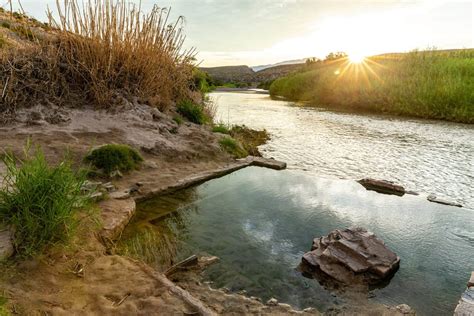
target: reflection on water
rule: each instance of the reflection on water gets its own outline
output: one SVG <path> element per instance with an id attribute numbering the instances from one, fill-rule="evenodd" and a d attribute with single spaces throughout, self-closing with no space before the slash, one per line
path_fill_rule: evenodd
<path id="1" fill-rule="evenodd" d="M 406 303 L 415 308 L 420 315 L 446 315 L 452 312 L 469 274 L 474 268 L 474 262 L 469 254 L 474 252 L 472 229 L 474 225 L 474 215 L 472 211 L 430 203 L 420 197 L 410 196 L 401 197 L 384 195 L 368 191 L 354 181 L 322 179 L 300 171 L 277 171 L 251 167 L 201 185 L 194 189 L 159 198 L 140 205 L 138 215 L 131 226 L 126 230 L 123 243 L 132 238 L 145 227 L 168 237 L 171 258 L 175 261 L 194 254 L 219 256 L 222 261 L 206 270 L 206 277 L 215 282 L 215 287 L 227 287 L 234 291 L 245 289 L 251 295 L 258 296 L 265 300 L 272 297 L 301 308 L 313 306 L 323 309 L 346 302 L 345 298 L 326 291 L 317 281 L 304 278 L 296 269 L 304 252 L 309 251 L 313 237 L 325 235 L 334 229 L 355 226 L 362 226 L 374 232 L 385 241 L 387 245 L 401 257 L 401 268 L 385 288 L 374 290 L 375 301 L 393 305 Z"/>
<path id="2" fill-rule="evenodd" d="M 296 107 L 290 102 L 271 100 L 268 95 L 233 93 L 211 93 L 212 98 L 217 101 L 217 119 L 229 124 L 245 124 L 249 127 L 268 130 L 272 137 L 271 141 L 261 149 L 265 157 L 272 157 L 287 162 L 290 169 L 306 170 L 320 176 L 327 176 L 348 179 L 359 179 L 365 177 L 390 180 L 402 183 L 407 189 L 427 193 L 432 193 L 450 200 L 454 200 L 474 210 L 474 191 L 471 186 L 474 181 L 474 126 L 437 121 L 398 118 L 385 116 L 358 115 L 326 111 L 321 109 Z"/>

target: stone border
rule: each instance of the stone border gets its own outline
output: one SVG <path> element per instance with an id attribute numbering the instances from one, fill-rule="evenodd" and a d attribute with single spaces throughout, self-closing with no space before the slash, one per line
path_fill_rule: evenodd
<path id="1" fill-rule="evenodd" d="M 288 164 L 272 159 L 250 156 L 244 159 L 240 159 L 226 167 L 199 173 L 180 180 L 175 184 L 169 186 L 159 187 L 155 188 L 143 195 L 138 195 L 134 198 L 136 202 L 139 202 L 153 198 L 157 196 L 167 194 L 196 185 L 200 184 L 213 179 L 222 177 L 226 175 L 250 166 L 255 166 L 278 170 L 285 170 Z"/>

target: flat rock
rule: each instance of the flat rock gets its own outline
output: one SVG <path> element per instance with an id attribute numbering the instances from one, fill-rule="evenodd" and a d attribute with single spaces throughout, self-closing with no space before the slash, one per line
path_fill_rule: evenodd
<path id="1" fill-rule="evenodd" d="M 462 207 L 462 205 L 458 203 L 454 202 L 447 201 L 439 198 L 435 195 L 433 194 L 431 194 L 427 196 L 427 199 L 428 201 L 440 204 L 445 205 L 457 207 Z"/>
<path id="2" fill-rule="evenodd" d="M 472 274 L 471 275 L 467 285 L 468 289 L 470 287 L 474 287 L 474 271 L 470 273 Z"/>
<path id="3" fill-rule="evenodd" d="M 331 232 L 326 236 L 314 239 L 311 251 L 304 254 L 301 267 L 304 272 L 314 275 L 319 279 L 325 279 L 334 280 L 346 285 L 367 284 L 376 284 L 388 279 L 395 273 L 399 266 L 400 259 L 396 254 L 386 247 L 383 241 L 370 232 L 362 228 L 351 228 L 353 229 L 335 230 Z"/>
<path id="4" fill-rule="evenodd" d="M 285 162 L 279 161 L 272 158 L 257 157 L 253 156 L 249 156 L 247 157 L 242 159 L 238 159 L 238 161 L 245 162 L 247 162 L 249 166 L 255 166 L 273 169 L 276 170 L 282 170 L 286 169 L 287 165 Z"/>
<path id="5" fill-rule="evenodd" d="M 14 254 L 14 248 L 12 240 L 13 240 L 13 235 L 11 231 L 9 229 L 5 228 L 0 228 L 0 261 L 6 260 Z"/>
<path id="6" fill-rule="evenodd" d="M 118 200 L 120 199 L 111 199 L 103 201 L 98 205 L 101 209 L 101 216 L 103 227 L 100 233 L 101 237 L 105 238 L 109 240 L 116 240 L 120 235 L 134 214 L 136 209 L 136 204 L 133 198 Z"/>
<path id="7" fill-rule="evenodd" d="M 356 181 L 361 184 L 363 186 L 368 190 L 375 191 L 379 193 L 395 195 L 402 196 L 406 193 L 405 188 L 401 186 L 393 183 L 393 182 L 385 180 L 378 180 L 369 178 L 366 178 Z"/>

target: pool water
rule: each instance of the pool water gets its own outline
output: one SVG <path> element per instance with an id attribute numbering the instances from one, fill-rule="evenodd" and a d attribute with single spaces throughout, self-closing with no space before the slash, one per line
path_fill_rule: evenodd
<path id="1" fill-rule="evenodd" d="M 324 310 L 334 305 L 346 303 L 346 298 L 323 288 L 316 280 L 305 278 L 296 269 L 304 252 L 309 251 L 313 238 L 328 234 L 331 230 L 360 226 L 376 233 L 401 259 L 400 268 L 388 285 L 383 288 L 373 290 L 370 300 L 391 305 L 406 303 L 412 307 L 421 315 L 447 315 L 452 313 L 464 288 L 470 272 L 474 270 L 474 214 L 472 210 L 446 206 L 428 202 L 422 197 L 407 195 L 403 197 L 385 195 L 366 190 L 355 181 L 322 178 L 297 170 L 276 171 L 255 167 L 249 167 L 222 178 L 216 179 L 190 189 L 142 203 L 133 222 L 126 230 L 124 238 L 129 239 L 146 227 L 165 237 L 166 242 L 159 247 L 168 247 L 168 253 L 174 262 L 193 254 L 218 256 L 222 260 L 205 271 L 205 278 L 214 282 L 214 287 L 226 287 L 234 291 L 245 290 L 251 295 L 266 299 L 273 297 L 298 308 L 313 307 Z"/>

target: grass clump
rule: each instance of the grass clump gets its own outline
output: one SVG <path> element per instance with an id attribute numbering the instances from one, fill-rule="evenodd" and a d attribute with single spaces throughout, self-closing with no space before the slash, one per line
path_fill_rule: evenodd
<path id="1" fill-rule="evenodd" d="M 91 151 L 88 155 L 84 158 L 85 162 L 89 163 L 96 168 L 103 170 L 106 174 L 110 174 L 115 171 L 120 171 L 124 172 L 136 169 L 143 160 L 142 156 L 134 149 L 127 145 L 115 144 L 107 144 Z"/>
<path id="2" fill-rule="evenodd" d="M 181 116 L 177 115 L 173 117 L 173 120 L 176 124 L 181 125 L 183 122 L 183 118 Z"/>
<path id="3" fill-rule="evenodd" d="M 76 211 L 86 203 L 87 199 L 81 191 L 85 180 L 84 173 L 80 171 L 73 171 L 70 161 L 66 160 L 55 166 L 48 165 L 44 155 L 39 147 L 35 150 L 33 155 L 29 155 L 29 146 L 25 150 L 25 160 L 17 160 L 11 154 L 6 154 L 3 159 L 7 171 L 2 188 L 0 190 L 0 219 L 7 225 L 13 227 L 14 233 L 14 244 L 17 254 L 21 256 L 30 256 L 43 251 L 46 247 L 56 243 L 67 241 L 77 224 Z"/>
<path id="4" fill-rule="evenodd" d="M 389 54 L 371 57 L 359 64 L 351 63 L 347 57 L 334 60 L 330 62 L 320 62 L 307 66 L 304 71 L 278 79 L 270 85 L 270 93 L 274 96 L 282 96 L 291 100 L 302 101 L 307 101 L 316 106 L 338 107 L 353 110 L 359 110 L 390 113 L 403 115 L 450 120 L 474 124 L 474 49 L 449 51 L 417 51 L 406 54 Z"/>
<path id="5" fill-rule="evenodd" d="M 248 155 L 247 151 L 243 148 L 242 147 L 240 143 L 233 138 L 228 136 L 223 138 L 219 141 L 219 145 L 222 146 L 220 147 L 230 154 L 236 158 L 243 158 L 248 156 Z"/>
<path id="6" fill-rule="evenodd" d="M 262 156 L 257 147 L 266 143 L 270 138 L 269 133 L 265 130 L 254 130 L 249 128 L 244 125 L 236 125 L 231 128 L 229 132 L 232 137 L 238 141 L 246 152 L 250 155 L 260 157 Z"/>
<path id="7" fill-rule="evenodd" d="M 206 123 L 210 120 L 206 114 L 205 108 L 203 105 L 197 104 L 189 100 L 183 100 L 177 104 L 177 112 L 185 118 L 189 120 L 190 122 L 201 125 Z"/>
<path id="8" fill-rule="evenodd" d="M 212 127 L 212 132 L 216 133 L 229 134 L 230 134 L 230 130 L 228 126 L 222 123 L 217 124 Z"/>
<path id="9" fill-rule="evenodd" d="M 11 24 L 7 21 L 2 21 L 1 26 L 1 27 L 9 29 L 11 28 Z"/>

